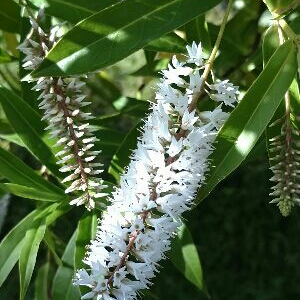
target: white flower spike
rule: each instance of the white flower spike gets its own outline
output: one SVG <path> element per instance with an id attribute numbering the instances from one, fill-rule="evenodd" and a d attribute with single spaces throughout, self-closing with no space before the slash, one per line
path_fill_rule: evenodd
<path id="1" fill-rule="evenodd" d="M 213 149 L 213 144 L 217 131 L 225 121 L 228 114 L 222 111 L 222 103 L 213 111 L 203 112 L 199 115 L 190 105 L 194 95 L 205 91 L 201 89 L 201 73 L 203 62 L 201 44 L 197 45 L 193 43 L 192 47 L 187 46 L 188 54 L 187 62 L 179 62 L 174 57 L 168 70 L 161 72 L 164 76 L 158 85 L 156 96 L 157 102 L 152 105 L 152 111 L 146 120 L 136 150 L 132 153 L 131 161 L 126 171 L 121 177 L 120 186 L 113 194 L 110 205 L 104 214 L 101 222 L 98 226 L 96 237 L 91 243 L 84 261 L 88 270 L 78 270 L 74 280 L 74 285 L 86 285 L 92 290 L 81 299 L 114 300 L 128 300 L 137 299 L 139 291 L 149 287 L 161 260 L 166 258 L 166 253 L 170 248 L 171 238 L 181 224 L 181 217 L 183 213 L 191 208 L 198 187 L 204 183 L 205 173 L 209 167 L 208 158 Z M 232 103 L 236 101 L 236 88 L 234 93 L 227 86 L 231 87 L 226 81 L 227 87 L 216 89 L 216 95 L 224 95 L 224 101 Z M 220 96 L 217 101 L 223 101 Z M 233 94 L 234 99 L 229 101 Z"/>
<path id="2" fill-rule="evenodd" d="M 95 208 L 95 199 L 103 196 L 104 194 L 100 192 L 104 187 L 103 180 L 95 176 L 102 172 L 100 163 L 94 162 L 96 152 L 91 149 L 94 145 L 93 142 L 98 141 L 93 135 L 88 121 L 92 118 L 89 113 L 82 112 L 81 108 L 89 104 L 89 102 L 83 102 L 86 96 L 82 94 L 81 88 L 85 85 L 78 78 L 42 77 L 36 79 L 30 79 L 30 81 L 36 81 L 36 85 L 32 89 L 41 92 L 39 99 L 40 99 L 39 108 L 45 111 L 42 120 L 48 121 L 49 125 L 46 129 L 50 131 L 50 136 L 57 139 L 56 146 L 64 148 L 56 154 L 61 159 L 57 162 L 62 165 L 59 171 L 68 173 L 66 177 L 62 182 L 69 182 L 70 186 L 64 192 L 69 193 L 79 191 L 81 195 L 70 202 L 71 205 L 85 205 L 89 210 Z M 40 64 L 47 53 L 54 45 L 57 39 L 57 34 L 58 26 L 53 27 L 48 35 L 43 31 L 38 23 L 44 16 L 42 8 L 38 15 L 37 19 L 30 18 L 32 29 L 29 35 L 19 47 L 19 50 L 25 54 L 23 67 L 28 70 L 35 70 Z"/>

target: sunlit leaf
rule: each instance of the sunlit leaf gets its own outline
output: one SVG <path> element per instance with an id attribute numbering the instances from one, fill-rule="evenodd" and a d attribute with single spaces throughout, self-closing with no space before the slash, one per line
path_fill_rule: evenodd
<path id="1" fill-rule="evenodd" d="M 297 66 L 296 59 L 295 47 L 292 41 L 288 41 L 279 47 L 268 62 L 265 68 L 247 92 L 235 110 L 231 113 L 229 118 L 218 134 L 216 141 L 217 146 L 211 157 L 211 168 L 207 176 L 207 182 L 199 191 L 196 202 L 198 203 L 209 194 L 214 187 L 240 165 L 240 164 L 247 156 L 270 121 L 278 106 L 282 98 L 289 87 L 295 75 Z"/>
<path id="2" fill-rule="evenodd" d="M 78 24 L 63 37 L 49 53 L 44 61 L 37 70 L 33 72 L 33 76 L 59 76 L 69 74 L 81 74 L 106 67 L 124 58 L 145 46 L 150 42 L 173 30 L 218 4 L 221 0 L 214 0 L 203 2 L 196 0 L 152 0 L 151 2 L 143 0 L 126 0 L 99 12 L 86 19 Z"/>

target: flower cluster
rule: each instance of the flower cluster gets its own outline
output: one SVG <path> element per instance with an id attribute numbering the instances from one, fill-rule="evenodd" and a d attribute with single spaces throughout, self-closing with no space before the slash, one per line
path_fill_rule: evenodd
<path id="1" fill-rule="evenodd" d="M 280 134 L 270 139 L 270 152 L 272 156 L 270 159 L 272 163 L 271 169 L 273 173 L 273 176 L 270 180 L 276 183 L 272 188 L 273 192 L 269 195 L 276 197 L 269 203 L 276 203 L 283 216 L 289 216 L 293 206 L 296 204 L 300 205 L 300 175 L 299 167 L 300 165 L 300 153 L 299 146 L 296 142 L 299 138 L 299 129 L 296 124 L 295 118 L 291 112 L 288 112 L 283 119 L 284 120 Z M 279 120 L 281 124 L 282 118 L 274 123 L 276 126 Z"/>
<path id="2" fill-rule="evenodd" d="M 139 290 L 148 288 L 158 269 L 158 262 L 165 258 L 165 254 L 170 248 L 171 238 L 181 224 L 180 220 L 183 212 L 189 210 L 198 187 L 204 183 L 205 173 L 209 167 L 208 158 L 213 149 L 212 144 L 218 130 L 224 123 L 229 115 L 221 109 L 223 104 L 232 106 L 236 99 L 238 89 L 227 81 L 216 82 L 210 85 L 201 77 L 204 66 L 201 44 L 197 45 L 193 43 L 191 47 L 187 45 L 188 55 L 186 62 L 179 62 L 175 56 L 167 70 L 162 71 L 163 77 L 159 83 L 156 95 L 156 103 L 152 105 L 152 110 L 145 122 L 143 129 L 143 133 L 139 139 L 137 149 L 133 152 L 130 163 L 125 173 L 121 176 L 120 187 L 116 189 L 111 199 L 111 204 L 107 209 L 97 230 L 96 239 L 92 241 L 84 261 L 89 270 L 82 269 L 77 271 L 73 284 L 87 286 L 92 290 L 81 298 L 83 299 L 94 298 L 108 300 L 128 300 L 137 298 Z M 213 110 L 199 113 L 191 105 L 195 97 L 199 97 L 206 92 L 212 99 L 222 103 Z"/>
<path id="3" fill-rule="evenodd" d="M 83 112 L 81 108 L 91 103 L 84 101 L 86 97 L 82 92 L 82 88 L 85 84 L 77 78 L 41 77 L 36 80 L 36 84 L 32 89 L 41 92 L 39 98 L 39 108 L 45 111 L 42 119 L 47 121 L 49 125 L 46 129 L 50 130 L 51 137 L 57 139 L 56 146 L 60 149 L 56 155 L 60 158 L 58 162 L 61 166 L 60 171 L 68 174 L 62 182 L 71 182 L 70 186 L 66 189 L 65 193 L 80 191 L 80 196 L 72 200 L 70 204 L 82 205 L 83 203 L 89 210 L 95 207 L 95 199 L 106 195 L 100 191 L 105 187 L 102 180 L 95 176 L 102 172 L 101 168 L 102 164 L 94 161 L 100 151 L 93 151 L 94 142 L 98 140 L 93 134 L 88 121 L 93 118 L 90 113 Z M 18 48 L 26 55 L 23 61 L 23 67 L 28 70 L 33 70 L 37 68 L 47 53 L 54 45 L 57 39 L 57 32 L 59 26 L 53 27 L 47 35 L 37 22 L 43 19 L 43 10 L 40 11 L 36 19 L 30 18 L 32 29 L 29 35 Z"/>

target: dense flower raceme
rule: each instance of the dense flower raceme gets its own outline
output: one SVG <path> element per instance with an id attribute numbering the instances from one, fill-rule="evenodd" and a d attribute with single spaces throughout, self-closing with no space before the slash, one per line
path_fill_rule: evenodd
<path id="1" fill-rule="evenodd" d="M 89 210 L 95 207 L 95 199 L 106 195 L 100 191 L 105 187 L 102 180 L 95 176 L 102 172 L 101 168 L 102 164 L 94 161 L 100 151 L 93 151 L 94 142 L 98 139 L 92 134 L 92 130 L 89 125 L 88 120 L 92 119 L 91 113 L 82 112 L 82 107 L 89 105 L 89 102 L 83 101 L 86 97 L 82 92 L 82 88 L 85 84 L 77 78 L 41 77 L 36 80 L 36 85 L 32 88 L 37 91 L 41 91 L 40 98 L 39 108 L 45 111 L 42 119 L 47 121 L 49 125 L 46 129 L 50 130 L 52 138 L 58 139 L 56 145 L 59 149 L 57 156 L 61 159 L 57 162 L 62 165 L 59 171 L 68 173 L 62 183 L 71 182 L 70 186 L 64 191 L 67 193 L 79 191 L 81 195 L 72 200 L 70 204 L 82 205 L 83 203 Z M 37 23 L 43 18 L 43 11 L 41 10 L 36 19 L 30 18 L 32 29 L 29 35 L 18 48 L 26 55 L 23 61 L 23 67 L 28 70 L 33 70 L 37 68 L 47 53 L 53 46 L 56 43 L 58 26 L 53 27 L 48 35 Z"/>
<path id="2" fill-rule="evenodd" d="M 74 284 L 88 286 L 92 290 L 81 298 L 84 299 L 94 298 L 107 300 L 120 299 L 136 299 L 139 290 L 149 287 L 150 281 L 158 270 L 158 262 L 165 258 L 166 251 L 170 249 L 170 240 L 176 230 L 181 225 L 180 216 L 191 207 L 197 188 L 203 184 L 205 177 L 205 173 L 209 166 L 208 157 L 213 149 L 212 144 L 218 130 L 223 124 L 229 115 L 222 110 L 223 103 L 232 107 L 236 100 L 237 88 L 227 81 L 223 81 L 212 84 L 205 84 L 205 90 L 213 100 L 220 102 L 219 106 L 212 111 L 198 113 L 189 106 L 194 97 L 198 97 L 202 89 L 202 77 L 203 63 L 201 46 L 193 43 L 192 47 L 187 47 L 188 57 L 186 62 L 179 62 L 174 56 L 168 70 L 162 71 L 163 78 L 158 85 L 158 91 L 156 95 L 156 103 L 152 105 L 152 111 L 146 120 L 136 150 L 132 153 L 131 162 L 126 171 L 121 177 L 120 186 L 113 194 L 111 205 L 107 209 L 97 230 L 96 239 L 92 241 L 84 261 L 88 270 L 82 269 L 78 271 L 74 280 Z"/>
<path id="3" fill-rule="evenodd" d="M 283 216 L 288 216 L 295 204 L 300 205 L 300 182 L 299 178 L 300 170 L 299 172 L 300 160 L 300 151 L 299 146 L 296 141 L 299 139 L 299 129 L 296 124 L 296 119 L 292 112 L 288 112 L 284 117 L 274 122 L 274 127 L 278 123 L 282 123 L 280 134 L 270 139 L 270 149 L 272 165 L 271 169 L 273 173 L 273 176 L 270 180 L 276 183 L 272 188 L 273 192 L 269 195 L 276 197 L 269 203 L 276 203 L 280 210 Z"/>

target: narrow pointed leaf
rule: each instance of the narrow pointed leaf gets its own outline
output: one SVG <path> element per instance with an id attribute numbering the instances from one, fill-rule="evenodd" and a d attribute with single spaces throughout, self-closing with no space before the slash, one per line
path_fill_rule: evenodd
<path id="1" fill-rule="evenodd" d="M 33 300 L 48 300 L 48 291 L 49 285 L 48 283 L 51 272 L 51 266 L 50 262 L 47 262 L 38 269 L 40 270 L 38 270 L 35 282 L 35 299 Z"/>
<path id="2" fill-rule="evenodd" d="M 34 188 L 16 184 L 10 183 L 0 183 L 0 188 L 7 192 L 15 195 L 21 197 L 31 199 L 48 202 L 57 202 L 65 200 L 67 196 L 63 194 L 59 194 L 51 192 L 47 192 Z"/>
<path id="3" fill-rule="evenodd" d="M 40 117 L 38 113 L 28 105 L 25 101 L 15 94 L 9 90 L 4 88 L 0 87 L 0 102 L 11 126 L 20 137 L 21 139 L 31 152 L 54 174 L 60 178 L 61 175 L 56 164 L 56 159 L 54 155 L 50 149 L 42 139 L 44 124 L 40 121 Z"/>
<path id="4" fill-rule="evenodd" d="M 74 24 L 105 8 L 115 4 L 121 0 L 109 0 L 93 1 L 71 0 L 47 0 L 45 11 L 46 14 L 60 18 Z M 36 7 L 40 7 L 40 5 L 44 3 L 44 1 L 38 0 L 30 0 Z"/>
<path id="5" fill-rule="evenodd" d="M 145 46 L 152 41 L 173 30 L 199 15 L 204 13 L 220 2 L 220 0 L 203 1 L 193 0 L 152 0 L 151 2 L 144 0 L 126 0 L 101 11 L 93 15 L 79 23 L 63 37 L 49 53 L 38 69 L 33 72 L 33 76 L 58 76 L 70 74 L 81 74 L 106 67 L 124 58 Z"/>
<path id="6" fill-rule="evenodd" d="M 296 58 L 295 47 L 292 41 L 288 41 L 280 46 L 270 59 L 263 71 L 249 89 L 237 107 L 231 114 L 229 118 L 218 134 L 216 141 L 216 149 L 211 157 L 211 169 L 207 176 L 207 182 L 205 186 L 199 190 L 196 203 L 198 203 L 207 196 L 216 185 L 238 167 L 250 152 L 272 118 L 285 93 L 290 86 L 296 72 L 297 65 Z"/>
<path id="7" fill-rule="evenodd" d="M 63 195 L 64 191 L 53 184 L 47 181 L 40 176 L 36 173 L 28 166 L 19 159 L 19 158 L 5 150 L 0 148 L 0 175 L 4 177 L 10 181 L 15 184 L 26 186 L 30 188 L 38 189 L 43 192 L 51 192 L 57 194 Z"/>
<path id="8" fill-rule="evenodd" d="M 12 0 L 0 0 L 0 8 L 1 6 L 0 13 L 0 29 L 10 32 L 17 33 L 19 32 L 19 28 L 20 22 L 19 23 L 20 10 L 19 6 Z"/>
<path id="9" fill-rule="evenodd" d="M 63 264 L 58 268 L 53 280 L 52 291 L 52 295 L 53 299 L 58 300 L 79 300 L 80 296 L 79 287 L 72 285 L 72 279 L 74 275 L 75 271 L 74 267 L 75 261 L 75 247 L 77 232 L 76 230 L 69 241 L 67 245 L 64 253 L 62 259 Z"/>
<path id="10" fill-rule="evenodd" d="M 18 260 L 20 256 L 26 232 L 28 230 L 31 228 L 34 221 L 42 218 L 46 218 L 46 225 L 51 224 L 57 218 L 61 215 L 65 213 L 69 208 L 68 206 L 64 207 L 56 203 L 46 206 L 42 206 L 34 211 L 28 215 L 15 226 L 3 239 L 0 245 L 0 288 L 3 283 Z"/>
<path id="11" fill-rule="evenodd" d="M 197 249 L 193 241 L 192 235 L 184 223 L 179 229 L 177 235 L 173 241 L 170 256 L 171 260 L 174 265 L 185 277 L 188 280 L 196 286 L 200 290 L 205 293 L 207 293 L 204 283 L 203 278 L 203 274 L 200 259 L 198 254 Z"/>
<path id="12" fill-rule="evenodd" d="M 97 222 L 97 216 L 95 212 L 90 212 L 92 213 L 86 213 L 80 220 L 78 224 L 76 240 L 75 257 L 75 269 L 80 269 L 84 267 L 85 266 L 83 262 L 82 261 L 85 255 L 86 251 L 86 247 L 90 242 L 91 240 L 95 238 L 96 234 Z"/>
<path id="13" fill-rule="evenodd" d="M 152 51 L 160 52 L 179 53 L 185 53 L 186 49 L 186 41 L 173 32 L 172 32 L 158 39 L 154 40 L 144 47 L 144 49 Z"/>
<path id="14" fill-rule="evenodd" d="M 20 300 L 24 299 L 28 286 L 30 282 L 35 265 L 36 261 L 37 253 L 41 242 L 45 233 L 46 227 L 45 219 L 41 219 L 34 222 L 31 228 L 27 230 L 23 241 L 20 255 L 19 264 L 20 286 Z"/>

